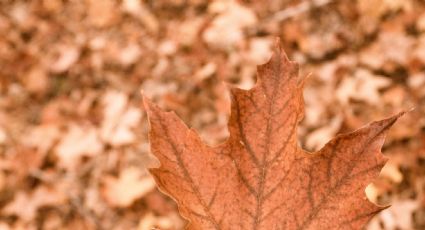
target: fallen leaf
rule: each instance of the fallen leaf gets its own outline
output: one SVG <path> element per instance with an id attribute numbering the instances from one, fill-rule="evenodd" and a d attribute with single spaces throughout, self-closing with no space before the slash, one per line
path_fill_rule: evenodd
<path id="1" fill-rule="evenodd" d="M 180 229 L 183 227 L 181 219 L 178 218 L 178 216 L 172 214 L 168 216 L 159 217 L 155 216 L 151 212 L 147 214 L 140 220 L 137 230 L 155 229 L 159 229 L 158 228 L 162 230 L 173 229 Z M 178 226 L 181 228 L 176 228 L 176 226 Z"/>
<path id="2" fill-rule="evenodd" d="M 4 214 L 9 215 L 14 215 L 19 216 L 22 220 L 27 221 L 33 220 L 35 216 L 37 211 L 40 207 L 51 206 L 57 206 L 63 203 L 66 199 L 65 195 L 54 189 L 44 186 L 39 186 L 33 193 L 29 194 L 22 191 L 18 192 L 13 201 L 10 203 L 2 210 Z"/>
<path id="3" fill-rule="evenodd" d="M 303 37 L 300 41 L 300 48 L 304 53 L 308 54 L 314 58 L 318 59 L 323 58 L 326 54 L 336 50 L 341 49 L 342 45 L 343 45 L 339 40 L 336 34 L 325 34 L 327 35 L 319 34 L 311 34 L 311 35 Z"/>
<path id="4" fill-rule="evenodd" d="M 141 55 L 141 51 L 140 47 L 136 44 L 129 44 L 129 45 L 123 48 L 120 52 L 118 58 L 120 62 L 123 66 L 128 66 L 135 63 L 140 57 Z"/>
<path id="5" fill-rule="evenodd" d="M 25 74 L 24 85 L 27 90 L 31 93 L 37 94 L 41 94 L 45 93 L 48 87 L 49 83 L 48 75 L 44 69 L 39 67 L 33 67 L 29 72 Z"/>
<path id="6" fill-rule="evenodd" d="M 378 229 L 386 229 L 390 230 L 403 229 L 416 229 L 412 225 L 413 221 L 412 220 L 413 213 L 419 206 L 419 202 L 412 200 L 405 200 L 403 201 L 397 201 L 389 208 L 382 212 L 375 218 L 371 221 L 369 225 L 369 229 L 373 230 Z M 380 219 L 382 223 L 378 223 Z M 384 228 L 379 227 L 383 225 Z"/>
<path id="7" fill-rule="evenodd" d="M 54 73 L 61 73 L 66 71 L 73 65 L 77 62 L 80 56 L 80 50 L 76 47 L 68 46 L 64 45 L 59 47 L 59 56 L 50 66 L 50 70 Z"/>
<path id="8" fill-rule="evenodd" d="M 99 28 L 111 26 L 116 22 L 119 17 L 119 15 L 115 10 L 118 6 L 116 2 L 112 0 L 97 1 L 93 0 L 89 0 L 87 1 L 88 13 L 88 21 L 95 27 L 99 27 Z"/>
<path id="9" fill-rule="evenodd" d="M 243 29 L 248 28 L 254 26 L 257 22 L 257 18 L 252 10 L 242 5 L 235 1 L 219 1 L 212 3 L 208 10 L 212 13 L 219 13 L 217 17 L 215 17 L 210 26 L 204 31 L 203 36 L 204 41 L 213 47 L 224 50 L 227 50 L 233 48 L 243 40 L 244 40 Z"/>
<path id="10" fill-rule="evenodd" d="M 232 103 L 229 127 L 230 136 L 226 142 L 215 147 L 205 145 L 194 130 L 187 128 L 181 120 L 173 113 L 164 112 L 148 100 L 144 100 L 151 126 L 150 134 L 151 148 L 162 165 L 158 168 L 150 169 L 160 189 L 177 201 L 181 214 L 190 221 L 187 229 L 360 229 L 377 213 L 384 208 L 375 206 L 366 199 L 365 188 L 379 173 L 386 161 L 380 150 L 388 129 L 402 114 L 369 124 L 351 133 L 338 135 L 317 152 L 309 153 L 301 149 L 297 143 L 297 126 L 303 115 L 304 109 L 302 94 L 304 81 L 298 78 L 298 64 L 289 60 L 277 41 L 273 56 L 269 62 L 258 67 L 257 84 L 250 90 L 232 89 Z"/>
<path id="11" fill-rule="evenodd" d="M 209 63 L 205 65 L 193 75 L 196 77 L 194 77 L 196 81 L 201 82 L 206 79 L 210 77 L 216 72 L 217 66 L 213 63 Z"/>
<path id="12" fill-rule="evenodd" d="M 344 78 L 336 92 L 336 95 L 339 101 L 343 104 L 347 104 L 350 99 L 354 99 L 364 101 L 372 105 L 379 105 L 380 100 L 380 96 L 379 89 L 387 87 L 391 84 L 391 80 L 382 76 L 377 76 L 364 69 L 360 69 L 356 71 L 353 78 Z"/>
<path id="13" fill-rule="evenodd" d="M 59 0 L 43 0 L 42 2 L 43 8 L 52 13 L 59 13 L 63 7 L 63 2 Z"/>
<path id="14" fill-rule="evenodd" d="M 43 162 L 45 155 L 39 151 L 29 148 L 21 147 L 16 149 L 16 152 L 10 157 L 9 161 L 11 168 L 14 172 L 16 176 L 13 181 L 15 185 L 15 183 L 19 185 L 22 184 L 22 179 L 26 177 L 34 172 L 40 168 Z"/>
<path id="15" fill-rule="evenodd" d="M 342 118 L 340 117 L 336 117 L 332 119 L 328 125 L 322 127 L 315 130 L 308 135 L 306 139 L 306 147 L 309 149 L 316 150 L 324 146 L 324 144 L 328 141 L 336 134 L 340 127 L 342 122 Z"/>
<path id="16" fill-rule="evenodd" d="M 157 33 L 159 29 L 159 24 L 158 20 L 155 16 L 144 3 L 143 1 L 137 0 L 124 0 L 122 4 L 123 11 L 139 19 L 146 28 L 150 31 L 154 33 Z"/>
<path id="17" fill-rule="evenodd" d="M 249 49 L 246 54 L 246 58 L 251 62 L 257 64 L 263 63 L 267 61 L 271 54 L 272 50 L 273 40 L 268 38 L 254 38 L 250 40 L 249 45 Z"/>
<path id="18" fill-rule="evenodd" d="M 384 166 L 380 174 L 382 176 L 380 177 L 385 177 L 396 183 L 401 183 L 403 179 L 403 174 L 395 163 L 390 161 Z"/>
<path id="19" fill-rule="evenodd" d="M 45 124 L 33 127 L 27 131 L 23 138 L 23 141 L 26 146 L 35 148 L 43 155 L 48 152 L 55 143 L 59 138 L 61 133 L 60 134 L 60 130 L 58 126 L 53 124 Z"/>
<path id="20" fill-rule="evenodd" d="M 191 18 L 180 23 L 176 29 L 175 33 L 176 39 L 177 42 L 182 45 L 188 47 L 192 46 L 197 40 L 199 32 L 204 22 L 204 18 L 202 17 L 198 17 L 196 18 Z"/>
<path id="21" fill-rule="evenodd" d="M 106 93 L 102 99 L 102 104 L 105 106 L 103 111 L 104 117 L 100 131 L 100 134 L 103 140 L 113 146 L 120 146 L 124 145 L 129 144 L 135 141 L 135 135 L 132 130 L 132 128 L 138 125 L 140 121 L 141 115 L 140 109 L 132 106 L 128 106 L 128 97 L 125 93 L 111 90 Z"/>
<path id="22" fill-rule="evenodd" d="M 361 64 L 375 70 L 385 70 L 386 72 L 390 72 L 394 71 L 395 64 L 405 66 L 410 59 L 412 55 L 412 49 L 414 45 L 414 41 L 410 35 L 409 37 L 406 33 L 397 31 L 382 31 L 378 37 L 378 42 L 374 43 L 370 46 L 361 51 L 359 56 L 359 60 Z"/>
<path id="23" fill-rule="evenodd" d="M 119 178 L 107 177 L 105 180 L 104 194 L 105 198 L 110 205 L 120 207 L 127 207 L 133 203 L 137 199 L 142 197 L 156 187 L 152 177 L 147 176 L 143 176 L 141 171 L 136 168 L 127 168 L 122 171 Z"/>
<path id="24" fill-rule="evenodd" d="M 375 18 L 380 17 L 389 11 L 391 11 L 395 12 L 399 10 L 406 10 L 408 11 L 412 9 L 412 2 L 409 0 L 359 0 L 358 3 L 358 7 L 362 14 L 364 14 L 368 16 L 377 17 Z"/>
<path id="25" fill-rule="evenodd" d="M 98 136 L 96 130 L 92 127 L 82 127 L 74 124 L 70 126 L 68 131 L 61 140 L 56 148 L 56 153 L 59 158 L 61 166 L 67 168 L 72 168 L 76 167 L 81 157 L 86 156 L 93 156 L 99 154 L 103 149 L 103 145 Z"/>

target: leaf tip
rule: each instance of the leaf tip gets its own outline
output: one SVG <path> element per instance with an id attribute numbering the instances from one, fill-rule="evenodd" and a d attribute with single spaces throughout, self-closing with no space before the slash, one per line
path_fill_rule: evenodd
<path id="1" fill-rule="evenodd" d="M 275 48 L 280 50 L 281 48 L 281 41 L 280 37 L 276 37 L 275 40 L 275 45 L 274 43 Z"/>
<path id="2" fill-rule="evenodd" d="M 154 103 L 146 96 L 145 96 L 142 91 L 142 99 L 143 107 L 147 115 L 148 123 L 151 124 L 152 124 L 153 120 L 151 120 L 155 117 L 162 117 L 163 115 L 163 111 Z"/>
<path id="3" fill-rule="evenodd" d="M 406 110 L 406 113 L 409 113 L 414 111 L 418 108 L 416 107 L 411 107 L 410 109 Z"/>
<path id="4" fill-rule="evenodd" d="M 151 115 L 152 111 L 156 106 L 147 96 L 145 96 L 143 92 L 141 92 L 142 96 L 143 106 L 149 117 Z"/>
<path id="5" fill-rule="evenodd" d="M 406 111 L 402 111 L 398 113 L 381 120 L 375 121 L 366 126 L 359 129 L 360 130 L 366 127 L 368 127 L 374 130 L 375 130 L 375 132 L 381 133 L 381 132 L 385 133 L 394 125 L 397 120 L 405 114 L 406 114 Z"/>
<path id="6" fill-rule="evenodd" d="M 407 113 L 411 112 L 413 110 L 408 110 L 406 111 L 402 111 L 394 115 L 393 115 L 386 119 L 384 120 L 389 120 L 390 125 L 388 126 L 392 126 L 399 118 L 403 116 Z"/>
<path id="7" fill-rule="evenodd" d="M 275 38 L 274 51 L 271 59 L 273 59 L 273 57 L 278 57 L 283 60 L 287 62 L 289 62 L 290 61 L 286 53 L 281 45 L 281 41 L 280 37 L 277 37 Z"/>

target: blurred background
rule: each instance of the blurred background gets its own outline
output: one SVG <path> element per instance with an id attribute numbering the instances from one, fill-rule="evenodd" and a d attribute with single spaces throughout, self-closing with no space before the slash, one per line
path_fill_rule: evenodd
<path id="1" fill-rule="evenodd" d="M 141 103 L 141 91 L 164 109 L 173 110 L 190 126 L 194 127 L 208 144 L 218 144 L 228 136 L 226 125 L 229 114 L 229 97 L 224 81 L 248 90 L 255 83 L 256 65 L 264 63 L 270 56 L 274 38 L 279 37 L 289 57 L 299 62 L 301 75 L 312 73 L 305 87 L 306 114 L 299 130 L 299 140 L 303 148 L 313 151 L 318 149 L 337 133 L 351 131 L 371 121 L 414 108 L 392 128 L 383 150 L 390 160 L 377 180 L 366 189 L 369 200 L 382 205 L 393 203 L 392 207 L 380 213 L 368 226 L 368 230 L 402 230 L 425 229 L 425 2 L 420 0 L 277 0 L 255 1 L 156 0 L 0 0 L 0 230 L 15 229 L 149 229 L 182 229 L 185 223 L 178 214 L 175 203 L 157 190 L 146 169 L 152 161 L 147 138 L 148 124 Z"/>

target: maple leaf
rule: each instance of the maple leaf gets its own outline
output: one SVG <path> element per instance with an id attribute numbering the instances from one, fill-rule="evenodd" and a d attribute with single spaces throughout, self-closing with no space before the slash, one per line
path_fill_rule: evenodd
<path id="1" fill-rule="evenodd" d="M 149 118 L 151 127 L 150 134 L 151 149 L 161 163 L 160 167 L 149 169 L 160 189 L 177 201 L 181 214 L 190 221 L 187 229 L 360 229 L 377 213 L 382 209 L 367 200 L 364 190 L 374 177 L 378 175 L 386 160 L 380 152 L 387 130 L 403 113 L 380 121 L 373 122 L 351 133 L 336 136 L 319 151 L 314 153 L 309 153 L 301 149 L 297 144 L 297 125 L 303 116 L 304 108 L 302 93 L 304 80 L 298 78 L 298 64 L 289 60 L 277 41 L 274 52 L 269 62 L 258 67 L 257 84 L 250 90 L 231 88 L 232 99 L 231 114 L 229 124 L 230 138 L 223 144 L 213 147 L 205 145 L 194 130 L 189 128 L 172 112 L 164 112 L 145 98 L 144 102 Z"/>

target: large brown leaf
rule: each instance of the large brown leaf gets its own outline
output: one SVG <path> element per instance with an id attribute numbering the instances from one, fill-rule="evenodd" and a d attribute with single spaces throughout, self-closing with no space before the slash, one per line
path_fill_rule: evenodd
<path id="1" fill-rule="evenodd" d="M 150 137 L 152 151 L 160 161 L 161 167 L 150 169 L 160 189 L 177 201 L 181 214 L 190 221 L 187 229 L 359 229 L 365 225 L 369 219 L 382 209 L 369 202 L 364 194 L 365 187 L 376 177 L 386 161 L 380 151 L 388 128 L 394 123 L 401 114 L 379 121 L 371 123 L 351 133 L 337 136 L 319 151 L 315 153 L 309 153 L 301 149 L 297 144 L 297 125 L 303 116 L 302 82 L 298 77 L 298 64 L 290 61 L 280 47 L 278 40 L 271 61 L 258 67 L 258 79 L 254 88 L 248 91 L 232 88 L 232 105 L 229 125 L 230 137 L 226 142 L 216 147 L 210 147 L 203 143 L 195 131 L 188 128 L 174 113 L 164 112 L 145 98 L 145 106 L 149 116 L 151 126 Z"/>

